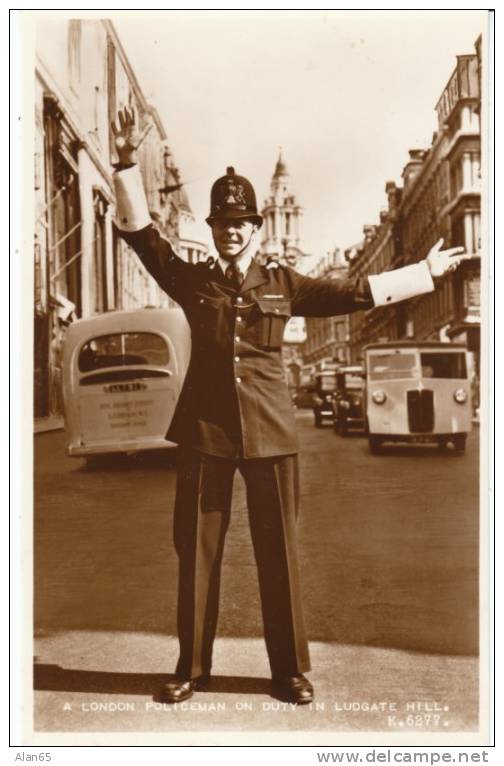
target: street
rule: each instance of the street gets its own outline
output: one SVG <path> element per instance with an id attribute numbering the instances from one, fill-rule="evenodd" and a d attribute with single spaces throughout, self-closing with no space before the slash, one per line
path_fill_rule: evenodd
<path id="1" fill-rule="evenodd" d="M 306 624 L 311 645 L 316 704 L 293 710 L 269 696 L 269 670 L 263 640 L 258 588 L 241 477 L 236 475 L 233 509 L 224 558 L 220 617 L 211 685 L 184 706 L 163 706 L 155 701 L 158 688 L 176 663 L 176 559 L 172 544 L 172 519 L 176 473 L 168 453 L 121 458 L 91 471 L 83 460 L 67 458 L 62 430 L 35 437 L 35 730 L 98 732 L 230 730 L 436 731 L 441 733 L 476 730 L 478 725 L 478 431 L 469 436 L 466 455 L 459 457 L 430 446 L 390 446 L 380 456 L 370 456 L 366 439 L 360 433 L 342 439 L 329 427 L 315 429 L 311 412 L 301 410 L 297 415 L 302 447 L 299 546 Z"/>

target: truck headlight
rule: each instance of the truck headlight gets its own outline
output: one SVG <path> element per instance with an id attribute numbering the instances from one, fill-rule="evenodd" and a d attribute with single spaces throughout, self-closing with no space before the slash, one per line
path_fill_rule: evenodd
<path id="1" fill-rule="evenodd" d="M 373 390 L 372 397 L 373 401 L 377 404 L 381 405 L 382 404 L 386 401 L 386 395 L 384 391 L 379 389 L 374 391 Z"/>
<path id="2" fill-rule="evenodd" d="M 462 404 L 463 404 L 467 401 L 468 395 L 467 397 L 467 393 L 464 389 L 460 388 L 454 392 L 454 399 L 457 403 Z"/>

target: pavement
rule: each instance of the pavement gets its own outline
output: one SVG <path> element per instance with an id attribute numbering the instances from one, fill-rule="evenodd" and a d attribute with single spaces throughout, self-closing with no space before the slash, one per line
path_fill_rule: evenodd
<path id="1" fill-rule="evenodd" d="M 38 637 L 35 676 L 37 695 L 35 725 L 36 730 L 65 732 L 270 731 L 316 731 L 359 732 L 420 730 L 441 733 L 477 730 L 478 672 L 476 658 L 421 654 L 391 649 L 312 642 L 310 646 L 314 671 L 308 675 L 315 687 L 316 700 L 307 706 L 290 705 L 271 697 L 267 660 L 263 640 L 222 638 L 216 642 L 213 678 L 210 685 L 187 702 L 173 705 L 163 704 L 156 699 L 156 691 L 166 679 L 164 669 L 173 668 L 176 661 L 178 644 L 174 637 L 138 633 L 84 632 L 79 631 Z"/>
<path id="2" fill-rule="evenodd" d="M 317 693 L 313 705 L 295 707 L 271 697 L 268 664 L 262 634 L 255 568 L 248 532 L 243 484 L 238 477 L 223 569 L 222 604 L 211 685 L 182 705 L 161 705 L 157 692 L 175 665 L 179 646 L 174 635 L 176 563 L 170 542 L 175 471 L 161 461 L 126 463 L 94 473 L 85 469 L 83 462 L 65 458 L 62 433 L 47 433 L 36 437 L 35 590 L 34 730 L 41 732 L 108 733 L 254 732 L 427 733 L 448 734 L 477 731 L 479 714 L 478 639 L 478 432 L 472 432 L 465 457 L 443 456 L 435 449 L 392 447 L 387 456 L 370 456 L 363 437 L 340 438 L 329 428 L 315 430 L 307 413 L 298 414 L 302 443 L 302 513 L 299 526 L 300 559 L 313 670 L 309 675 Z"/>

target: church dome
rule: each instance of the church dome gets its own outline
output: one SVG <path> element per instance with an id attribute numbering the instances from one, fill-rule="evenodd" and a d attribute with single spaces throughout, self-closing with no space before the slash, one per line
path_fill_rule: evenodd
<path id="1" fill-rule="evenodd" d="M 279 157 L 277 161 L 274 173 L 273 178 L 278 178 L 282 176 L 289 176 L 287 168 L 282 158 L 281 151 Z"/>

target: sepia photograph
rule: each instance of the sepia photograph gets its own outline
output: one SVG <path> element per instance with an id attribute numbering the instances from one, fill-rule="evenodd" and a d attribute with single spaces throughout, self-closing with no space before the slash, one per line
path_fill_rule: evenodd
<path id="1" fill-rule="evenodd" d="M 23 672 L 23 737 L 32 744 L 312 744 L 485 745 L 491 740 L 487 468 L 489 357 L 489 167 L 492 12 L 476 10 L 25 11 L 19 12 L 24 118 L 24 314 L 27 319 L 23 373 L 30 384 L 30 505 L 23 515 L 23 619 L 27 642 Z"/>

